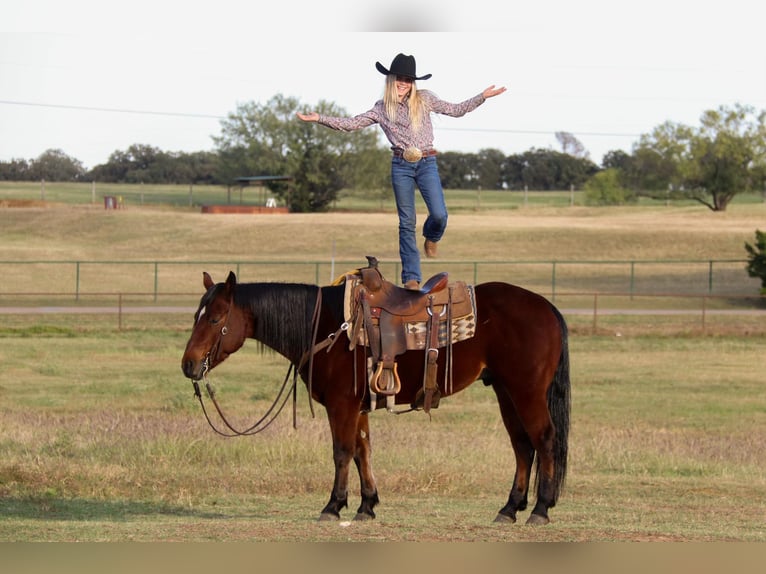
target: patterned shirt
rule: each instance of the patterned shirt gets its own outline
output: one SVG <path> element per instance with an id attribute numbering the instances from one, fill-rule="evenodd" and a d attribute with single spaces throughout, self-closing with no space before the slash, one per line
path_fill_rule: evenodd
<path id="1" fill-rule="evenodd" d="M 423 102 L 428 113 L 424 114 L 421 127 L 418 132 L 414 132 L 410 122 L 408 102 L 409 96 L 399 103 L 397 109 L 396 120 L 392 122 L 386 113 L 384 104 L 382 99 L 376 102 L 371 110 L 350 118 L 335 117 L 320 115 L 318 123 L 335 130 L 347 132 L 354 131 L 378 123 L 391 144 L 391 149 L 398 149 L 403 150 L 413 145 L 423 151 L 432 150 L 434 135 L 430 112 L 438 113 L 453 117 L 460 117 L 475 109 L 485 101 L 483 94 L 479 94 L 463 102 L 457 104 L 444 101 L 438 98 L 433 92 L 419 89 L 418 93 Z"/>

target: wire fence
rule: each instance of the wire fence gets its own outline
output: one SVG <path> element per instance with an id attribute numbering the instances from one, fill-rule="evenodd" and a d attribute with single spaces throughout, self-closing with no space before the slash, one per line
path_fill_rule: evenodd
<path id="1" fill-rule="evenodd" d="M 554 301 L 564 292 L 625 293 L 632 296 L 643 294 L 682 294 L 744 297 L 759 293 L 760 281 L 747 275 L 745 259 L 702 260 L 518 261 L 509 260 L 477 261 L 426 260 L 422 263 L 424 278 L 445 270 L 453 280 L 459 279 L 474 284 L 493 281 L 509 282 L 543 294 Z M 297 282 L 323 285 L 330 284 L 342 273 L 367 265 L 359 261 L 247 261 L 243 260 L 191 261 L 88 261 L 72 260 L 64 261 L 41 260 L 37 261 L 1 261 L 5 272 L 0 291 L 0 305 L 11 300 L 14 293 L 35 293 L 43 300 L 54 295 L 56 300 L 70 298 L 79 302 L 86 293 L 151 293 L 156 303 L 161 293 L 186 293 L 201 286 L 202 271 L 208 271 L 215 280 L 223 280 L 232 270 L 240 281 L 275 282 Z M 382 275 L 397 283 L 401 272 L 400 261 L 379 261 Z"/>
<path id="2" fill-rule="evenodd" d="M 766 296 L 751 296 L 672 294 L 639 295 L 632 293 L 569 292 L 560 294 L 558 306 L 572 327 L 580 331 L 596 334 L 606 329 L 616 333 L 629 332 L 727 331 L 742 334 L 766 334 Z M 42 317 L 55 317 L 66 322 L 77 316 L 96 316 L 114 321 L 113 326 L 121 331 L 125 328 L 144 328 L 158 321 L 157 316 L 164 316 L 159 322 L 166 329 L 187 329 L 202 294 L 201 290 L 193 293 L 125 293 L 83 292 L 79 301 L 72 300 L 71 293 L 4 293 L 0 299 L 0 316 L 25 318 L 30 323 L 39 323 Z"/>

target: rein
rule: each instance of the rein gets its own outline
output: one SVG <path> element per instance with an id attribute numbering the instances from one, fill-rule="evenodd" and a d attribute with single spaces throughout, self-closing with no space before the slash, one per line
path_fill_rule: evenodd
<path id="1" fill-rule="evenodd" d="M 199 386 L 199 380 L 192 380 L 195 395 L 198 399 L 205 417 L 210 427 L 218 434 L 225 437 L 248 436 L 258 434 L 270 426 L 282 411 L 292 391 L 293 397 L 293 428 L 297 427 L 296 411 L 297 391 L 297 382 L 298 368 L 291 362 L 281 387 L 274 401 L 267 411 L 259 420 L 249 427 L 243 430 L 238 430 L 229 422 L 216 398 L 214 389 L 207 379 L 211 355 L 217 357 L 220 352 L 223 337 L 229 333 L 229 320 L 233 303 L 233 294 L 227 312 L 226 319 L 216 342 L 211 348 L 204 360 L 202 378 L 205 382 L 205 386 L 208 396 L 214 405 L 220 418 L 228 429 L 228 431 L 219 429 L 213 422 L 205 406 Z M 292 384 L 288 387 L 291 371 L 293 375 Z"/>
<path id="2" fill-rule="evenodd" d="M 228 326 L 232 301 L 230 304 L 225 323 L 216 342 L 211 348 L 204 360 L 202 379 L 192 380 L 195 395 L 198 399 L 205 417 L 210 427 L 218 434 L 225 437 L 248 436 L 258 434 L 270 426 L 283 410 L 292 392 L 293 398 L 293 428 L 297 428 L 297 379 L 299 372 L 308 361 L 309 366 L 308 381 L 309 404 L 312 418 L 315 418 L 312 396 L 312 387 L 313 357 L 319 351 L 326 348 L 328 353 L 340 334 L 348 328 L 348 323 L 343 323 L 338 330 L 319 343 L 315 343 L 317 335 L 322 300 L 321 293 L 321 288 L 319 288 L 312 318 L 312 331 L 311 348 L 303 354 L 297 366 L 293 361 L 289 366 L 287 373 L 280 389 L 272 404 L 267 411 L 259 420 L 249 427 L 243 430 L 238 430 L 229 422 L 216 398 L 215 390 L 207 379 L 211 355 L 216 357 L 220 351 L 223 338 L 229 331 Z M 220 418 L 228 430 L 220 430 L 212 420 L 204 403 L 199 384 L 200 380 L 204 380 L 208 397 L 212 402 Z M 288 384 L 292 372 L 292 383 Z"/>
<path id="3" fill-rule="evenodd" d="M 270 426 L 282 411 L 292 391 L 293 397 L 293 427 L 296 428 L 297 372 L 295 366 L 291 362 L 281 388 L 274 401 L 265 414 L 255 423 L 245 430 L 237 430 L 228 420 L 218 402 L 215 395 L 215 391 L 206 378 L 207 366 L 207 358 L 205 364 L 205 373 L 203 377 L 208 396 L 213 403 L 220 418 L 229 430 L 220 430 L 213 422 L 205 406 L 199 386 L 199 381 L 195 380 L 192 381 L 195 395 L 198 399 L 209 426 L 218 434 L 225 437 L 248 436 L 258 434 Z M 291 370 L 293 374 L 293 382 L 287 388 Z M 288 389 L 286 394 L 284 389 Z"/>

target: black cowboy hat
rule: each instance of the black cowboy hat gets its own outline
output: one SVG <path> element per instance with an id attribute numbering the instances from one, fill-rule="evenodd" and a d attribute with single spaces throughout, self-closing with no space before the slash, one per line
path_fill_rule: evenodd
<path id="1" fill-rule="evenodd" d="M 379 72 L 385 75 L 395 75 L 408 77 L 417 80 L 428 80 L 433 74 L 427 74 L 423 76 L 419 77 L 416 74 L 416 65 L 415 58 L 410 55 L 406 55 L 399 53 L 393 60 L 390 67 L 390 70 L 386 69 L 380 62 L 376 62 L 376 67 Z"/>

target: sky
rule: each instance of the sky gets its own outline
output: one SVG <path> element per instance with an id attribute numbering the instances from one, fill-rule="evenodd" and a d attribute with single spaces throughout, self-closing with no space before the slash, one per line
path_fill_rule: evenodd
<path id="1" fill-rule="evenodd" d="M 697 127 L 703 111 L 739 103 L 766 110 L 766 56 L 762 30 L 766 15 L 766 3 L 749 0 L 650 0 L 628 2 L 597 0 L 415 0 L 324 0 L 320 2 L 197 1 L 11 0 L 0 7 L 0 161 L 36 158 L 48 149 L 59 149 L 89 169 L 134 144 L 149 145 L 171 153 L 215 150 L 213 137 L 221 134 L 221 120 L 248 101 L 264 104 L 277 94 L 298 99 L 308 112 L 324 99 L 353 115 L 367 111 L 382 94 L 384 76 L 374 68 L 377 60 L 388 68 L 397 52 L 416 56 L 418 74 L 434 75 L 417 85 L 452 103 L 468 99 L 492 84 L 508 89 L 462 118 L 434 117 L 436 150 L 472 153 L 492 147 L 510 155 L 536 148 L 561 149 L 554 133 L 569 132 L 581 142 L 597 165 L 610 150 L 630 151 L 638 139 L 666 121 Z"/>

